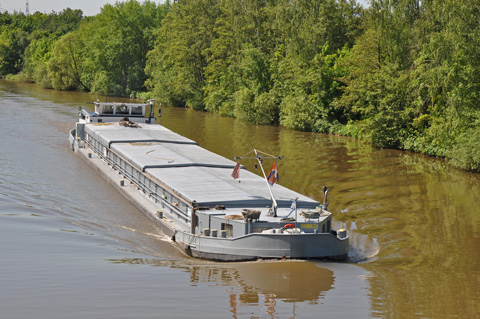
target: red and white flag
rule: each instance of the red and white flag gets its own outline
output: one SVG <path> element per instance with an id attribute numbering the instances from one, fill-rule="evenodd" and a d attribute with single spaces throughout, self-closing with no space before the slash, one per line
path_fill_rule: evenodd
<path id="1" fill-rule="evenodd" d="M 237 162 L 237 163 L 231 175 L 234 179 L 236 179 L 240 177 L 240 169 L 241 167 L 240 162 Z"/>

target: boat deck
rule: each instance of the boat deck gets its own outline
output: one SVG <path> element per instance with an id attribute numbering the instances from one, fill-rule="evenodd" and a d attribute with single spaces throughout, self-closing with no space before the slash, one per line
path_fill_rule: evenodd
<path id="1" fill-rule="evenodd" d="M 91 152 L 89 148 L 78 148 L 77 151 L 81 157 L 93 168 L 108 180 L 115 188 L 123 193 L 126 193 L 127 197 L 133 199 L 132 203 L 138 208 L 147 213 L 151 216 L 153 220 L 157 219 L 156 213 L 158 209 L 158 205 L 144 196 L 137 188 L 134 184 L 124 182 L 124 186 L 120 186 L 124 180 L 123 176 L 112 170 L 110 166 L 96 154 Z M 260 219 L 262 222 L 277 223 L 283 218 L 290 214 L 289 217 L 294 218 L 296 214 L 289 208 L 279 208 L 277 212 L 277 217 L 267 215 L 268 207 L 261 209 L 261 214 Z M 242 208 L 227 208 L 224 210 L 209 210 L 210 213 L 218 216 L 241 215 Z M 164 221 L 168 224 L 170 224 L 172 229 L 180 229 L 184 231 L 189 231 L 188 225 L 174 218 L 165 217 Z M 297 223 L 319 222 L 328 217 L 329 213 L 325 213 L 318 219 L 312 219 L 306 218 L 299 212 L 297 215 Z M 242 223 L 246 222 L 244 219 L 236 221 Z"/>

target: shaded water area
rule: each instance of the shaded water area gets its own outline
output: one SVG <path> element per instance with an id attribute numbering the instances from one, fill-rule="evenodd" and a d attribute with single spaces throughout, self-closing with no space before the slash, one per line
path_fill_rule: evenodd
<path id="1" fill-rule="evenodd" d="M 0 80 L 0 318 L 253 318 L 373 317 L 414 318 L 480 317 L 480 206 L 477 202 L 480 192 L 480 175 L 457 170 L 441 160 L 393 150 L 379 150 L 367 144 L 347 138 L 292 131 L 276 127 L 254 126 L 228 118 L 182 108 L 163 108 L 162 125 L 199 142 L 202 147 L 229 158 L 245 154 L 254 147 L 285 158 L 279 162 L 280 184 L 319 200 L 324 184 L 330 188 L 330 206 L 338 227 L 346 227 L 351 235 L 352 248 L 347 263 L 312 261 L 265 261 L 245 263 L 218 263 L 188 258 L 178 251 L 166 237 L 69 149 L 66 136 L 76 121 L 78 108 L 98 98 L 92 94 L 46 90 L 31 84 L 22 84 Z M 244 163 L 254 172 L 253 163 Z"/>

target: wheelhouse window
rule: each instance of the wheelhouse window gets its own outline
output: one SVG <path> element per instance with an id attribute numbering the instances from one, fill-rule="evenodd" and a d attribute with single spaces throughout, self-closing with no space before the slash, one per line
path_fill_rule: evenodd
<path id="1" fill-rule="evenodd" d="M 114 113 L 114 109 L 113 105 L 104 105 L 103 107 L 102 114 L 112 114 Z"/>
<path id="2" fill-rule="evenodd" d="M 134 115 L 142 115 L 143 113 L 142 111 L 143 107 L 141 106 L 132 106 L 131 109 L 131 114 Z"/>
<path id="3" fill-rule="evenodd" d="M 129 110 L 127 105 L 122 104 L 122 105 L 117 106 L 116 110 L 116 114 L 123 114 L 127 115 L 129 114 Z"/>

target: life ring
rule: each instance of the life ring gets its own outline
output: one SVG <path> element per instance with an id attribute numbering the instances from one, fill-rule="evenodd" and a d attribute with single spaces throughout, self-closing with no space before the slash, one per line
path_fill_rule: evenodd
<path id="1" fill-rule="evenodd" d="M 291 228 L 295 228 L 295 225 L 290 223 L 283 226 L 284 229 Z"/>

